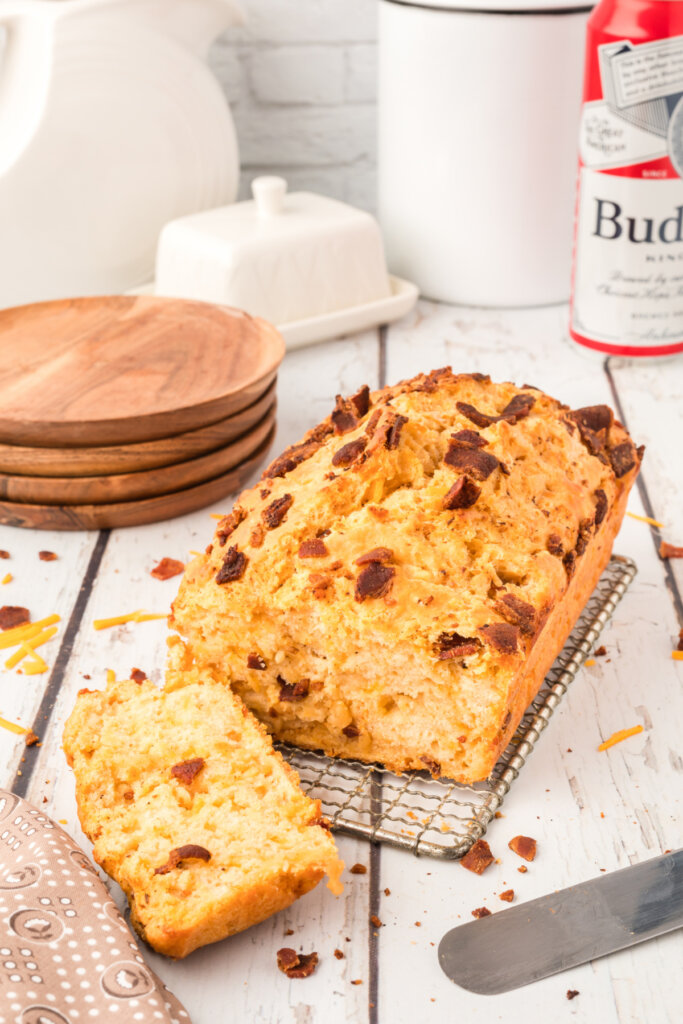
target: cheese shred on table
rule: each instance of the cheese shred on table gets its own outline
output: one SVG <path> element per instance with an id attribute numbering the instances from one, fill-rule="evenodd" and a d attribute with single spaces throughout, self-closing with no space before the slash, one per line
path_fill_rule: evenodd
<path id="1" fill-rule="evenodd" d="M 167 619 L 167 613 L 160 614 L 152 613 L 148 613 L 143 610 L 137 610 L 131 613 L 121 615 L 103 619 L 97 619 L 93 621 L 93 626 L 97 631 L 132 622 L 138 623 L 158 619 Z"/>
<path id="2" fill-rule="evenodd" d="M 629 517 L 641 522 L 647 523 L 656 527 L 663 528 L 664 524 L 650 517 L 637 514 L 627 510 L 626 515 Z"/>
<path id="3" fill-rule="evenodd" d="M 609 738 L 599 745 L 598 751 L 603 751 L 624 740 L 643 731 L 643 725 L 638 725 L 627 729 L 620 730 L 611 735 Z"/>
<path id="4" fill-rule="evenodd" d="M 4 728 L 11 732 L 18 734 L 26 734 L 29 730 L 24 727 L 0 717 L 0 727 Z"/>

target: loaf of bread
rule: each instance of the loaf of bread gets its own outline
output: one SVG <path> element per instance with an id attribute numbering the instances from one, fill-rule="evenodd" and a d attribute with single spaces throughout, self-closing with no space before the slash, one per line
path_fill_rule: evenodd
<path id="1" fill-rule="evenodd" d="M 186 568 L 170 623 L 186 637 L 198 662 L 221 669 L 241 698 L 279 740 L 332 755 L 381 763 L 393 770 L 422 769 L 467 783 L 487 778 L 538 689 L 607 563 L 642 456 L 606 405 L 571 410 L 533 387 L 497 384 L 481 374 L 455 374 L 446 368 L 371 394 L 366 387 L 336 404 L 331 416 L 273 462 L 258 485 L 242 494 L 230 514 L 218 523 L 213 544 Z"/>
<path id="2" fill-rule="evenodd" d="M 342 864 L 337 858 L 334 842 L 320 814 L 320 804 L 302 793 L 297 775 L 272 748 L 268 735 L 219 676 L 193 667 L 180 641 L 173 637 L 170 666 L 164 691 L 149 682 L 117 681 L 102 691 L 81 691 L 64 732 L 64 750 L 75 773 L 78 810 L 83 829 L 94 844 L 94 859 L 119 883 L 130 901 L 132 924 L 156 951 L 178 958 L 265 919 L 311 889 L 327 872 L 332 890 L 338 891 Z"/>

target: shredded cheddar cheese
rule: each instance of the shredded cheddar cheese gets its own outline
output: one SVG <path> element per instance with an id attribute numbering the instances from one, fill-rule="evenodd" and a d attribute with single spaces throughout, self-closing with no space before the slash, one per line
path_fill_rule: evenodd
<path id="1" fill-rule="evenodd" d="M 13 577 L 11 573 L 7 573 L 3 578 L 1 582 L 3 583 L 1 584 L 7 584 L 11 582 L 13 578 Z"/>
<path id="2" fill-rule="evenodd" d="M 18 734 L 26 734 L 29 730 L 24 727 L 17 724 L 9 721 L 3 718 L 0 718 L 0 727 L 4 728 L 11 732 Z"/>
<path id="3" fill-rule="evenodd" d="M 627 510 L 626 514 L 630 517 L 638 521 L 644 522 L 657 527 L 662 528 L 664 527 L 664 524 L 650 517 L 637 514 Z"/>
<path id="4" fill-rule="evenodd" d="M 219 520 L 225 517 L 223 514 L 215 513 L 211 513 L 210 516 L 213 519 Z"/>
<path id="5" fill-rule="evenodd" d="M 672 652 L 672 657 L 674 660 L 678 660 L 683 661 L 683 650 L 675 650 L 673 651 Z"/>
<path id="6" fill-rule="evenodd" d="M 603 751 L 624 740 L 643 731 L 643 725 L 638 725 L 627 729 L 620 730 L 611 735 L 608 739 L 599 745 L 598 751 Z"/>
<path id="7" fill-rule="evenodd" d="M 0 649 L 4 649 L 16 646 L 25 641 L 40 634 L 43 629 L 61 621 L 61 617 L 57 614 L 52 615 L 32 623 L 23 625 L 9 629 L 0 633 Z"/>
<path id="8" fill-rule="evenodd" d="M 104 619 L 97 619 L 93 621 L 93 626 L 96 630 L 100 630 L 132 622 L 138 623 L 158 619 L 167 619 L 167 613 L 160 614 L 152 613 L 148 613 L 143 610 L 136 610 L 135 612 Z"/>
<path id="9" fill-rule="evenodd" d="M 596 663 L 594 658 L 589 658 L 584 662 L 584 666 L 586 667 L 590 667 L 595 665 L 595 663 Z"/>
<path id="10" fill-rule="evenodd" d="M 116 675 L 113 669 L 106 669 L 106 681 L 108 684 L 116 681 Z"/>
<path id="11" fill-rule="evenodd" d="M 13 668 L 27 656 L 35 653 L 35 648 L 41 646 L 50 640 L 58 631 L 56 626 L 38 632 L 38 634 L 28 638 L 21 643 L 17 650 L 5 662 L 5 668 Z M 35 655 L 40 665 L 43 666 L 40 671 L 47 671 L 47 666 L 43 659 Z M 31 673 L 26 668 L 27 674 L 36 674 L 36 668 Z"/>
<path id="12" fill-rule="evenodd" d="M 30 660 L 24 665 L 23 670 L 24 674 L 29 675 L 42 674 L 48 671 L 48 664 L 35 652 L 31 652 Z"/>

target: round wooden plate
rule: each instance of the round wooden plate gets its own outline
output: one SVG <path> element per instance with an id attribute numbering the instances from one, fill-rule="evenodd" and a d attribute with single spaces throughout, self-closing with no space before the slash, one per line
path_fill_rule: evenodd
<path id="1" fill-rule="evenodd" d="M 285 351 L 284 342 L 274 327 L 243 312 L 202 302 L 146 296 L 106 296 L 39 303 L 0 311 L 0 443 L 54 447 L 133 444 L 193 430 L 243 410 L 257 399 L 274 378 Z"/>
<path id="2" fill-rule="evenodd" d="M 155 469 L 132 473 L 103 476 L 65 477 L 36 477 L 0 474 L 0 499 L 14 502 L 49 505 L 104 504 L 145 499 L 194 486 L 222 475 L 248 458 L 259 448 L 274 427 L 276 413 L 272 410 L 254 429 L 231 444 L 201 457 Z"/>
<path id="3" fill-rule="evenodd" d="M 247 409 L 205 427 L 152 441 L 129 445 L 62 448 L 29 447 L 0 444 L 0 473 L 48 477 L 62 476 L 75 477 L 128 473 L 157 468 L 200 456 L 224 446 L 249 431 L 275 407 L 276 381 L 272 382 L 262 395 Z"/>
<path id="4" fill-rule="evenodd" d="M 129 527 L 170 519 L 205 507 L 242 489 L 256 468 L 261 464 L 271 447 L 275 431 L 273 430 L 267 439 L 252 457 L 227 473 L 194 487 L 144 500 L 101 505 L 54 506 L 5 502 L 0 501 L 0 523 L 12 526 L 64 531 Z"/>

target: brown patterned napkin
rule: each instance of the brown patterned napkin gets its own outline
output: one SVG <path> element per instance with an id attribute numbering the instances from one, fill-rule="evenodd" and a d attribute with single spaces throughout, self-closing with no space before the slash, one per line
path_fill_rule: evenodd
<path id="1" fill-rule="evenodd" d="M 150 1024 L 192 1024 L 186 1010 L 146 965 L 131 932 L 89 859 L 64 830 L 20 797 L 0 789 L 0 1024 L 103 1024 L 107 1022 Z"/>

